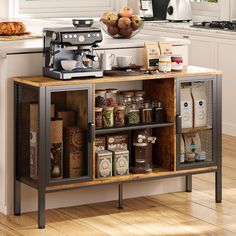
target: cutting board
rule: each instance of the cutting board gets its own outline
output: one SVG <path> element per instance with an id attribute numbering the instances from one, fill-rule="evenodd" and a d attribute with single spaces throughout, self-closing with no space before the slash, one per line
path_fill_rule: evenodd
<path id="1" fill-rule="evenodd" d="M 35 39 L 42 38 L 42 36 L 38 35 L 28 34 L 24 34 L 22 35 L 9 35 L 11 36 L 5 35 L 0 35 L 0 41 L 15 41 L 20 40 Z"/>

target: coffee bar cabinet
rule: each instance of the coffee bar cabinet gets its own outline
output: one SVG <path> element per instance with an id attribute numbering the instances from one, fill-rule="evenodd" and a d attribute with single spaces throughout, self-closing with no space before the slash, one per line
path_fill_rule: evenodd
<path id="1" fill-rule="evenodd" d="M 37 190 L 38 194 L 38 228 L 45 228 L 45 194 L 54 192 L 108 184 L 118 185 L 118 207 L 123 209 L 123 185 L 130 182 L 169 178 L 181 176 L 186 176 L 186 191 L 192 191 L 192 175 L 214 172 L 216 177 L 216 202 L 221 202 L 222 198 L 221 133 L 221 72 L 197 67 L 188 67 L 184 71 L 176 72 L 123 77 L 110 77 L 82 79 L 65 81 L 52 79 L 44 77 L 24 77 L 14 78 L 15 100 L 15 149 L 14 206 L 15 215 L 21 215 L 21 182 Z M 140 84 L 142 89 L 151 101 L 160 101 L 165 111 L 165 121 L 141 122 L 119 126 L 96 128 L 95 90 L 112 82 L 121 84 L 127 81 Z M 126 150 L 117 149 L 113 151 L 107 148 L 98 154 L 97 149 L 97 139 L 100 143 L 98 148 L 108 145 L 109 140 L 114 141 L 116 136 L 119 140 L 118 148 L 126 146 Z M 141 143 L 146 137 L 150 142 L 146 144 Z M 146 167 L 140 171 L 140 163 Z M 103 172 L 99 172 L 100 165 L 104 168 Z M 117 163 L 121 163 L 123 167 L 116 167 Z M 147 149 L 141 149 L 147 145 Z M 109 168 L 113 168 L 112 172 Z"/>

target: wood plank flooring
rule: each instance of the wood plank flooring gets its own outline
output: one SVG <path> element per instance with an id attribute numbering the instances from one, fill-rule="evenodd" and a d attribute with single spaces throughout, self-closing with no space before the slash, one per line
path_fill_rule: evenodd
<path id="1" fill-rule="evenodd" d="M 104 203 L 73 207 L 47 211 L 46 221 L 47 221 L 46 229 L 42 230 L 37 229 L 37 212 L 24 214 L 20 217 L 0 215 L 0 236 L 12 236 L 16 235 L 35 236 L 41 235 L 56 236 L 119 236 L 126 236 L 135 235 L 139 236 L 156 235 L 172 235 L 176 236 L 181 235 L 211 235 L 215 236 L 230 235 L 236 235 L 236 141 L 236 137 L 223 136 L 223 204 L 216 204 L 214 197 L 214 174 L 207 174 L 195 176 L 193 180 L 193 192 L 189 193 L 183 192 L 131 199 L 124 200 L 125 209 L 121 210 L 116 208 L 117 202 L 113 201 Z"/>

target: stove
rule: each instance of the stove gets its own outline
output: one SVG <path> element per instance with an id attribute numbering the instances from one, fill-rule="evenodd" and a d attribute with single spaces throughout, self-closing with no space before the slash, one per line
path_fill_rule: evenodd
<path id="1" fill-rule="evenodd" d="M 210 29 L 220 30 L 231 31 L 235 31 L 236 33 L 236 21 L 210 21 L 212 22 L 206 21 L 202 21 L 204 22 L 193 22 L 193 25 L 191 27 L 197 28 Z"/>

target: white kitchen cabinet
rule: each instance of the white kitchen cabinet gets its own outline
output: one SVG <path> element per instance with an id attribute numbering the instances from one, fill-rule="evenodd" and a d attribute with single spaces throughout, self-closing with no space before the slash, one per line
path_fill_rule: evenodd
<path id="1" fill-rule="evenodd" d="M 207 37 L 192 35 L 182 35 L 181 34 L 182 38 L 188 39 L 192 42 L 189 48 L 189 63 L 192 65 L 203 67 L 216 69 L 216 68 L 215 47 L 214 42 L 211 37 Z"/>
<path id="2" fill-rule="evenodd" d="M 236 110 L 234 109 L 235 105 L 234 106 L 236 99 L 236 94 L 235 90 L 236 86 L 236 75 L 235 71 L 236 65 L 235 59 L 236 51 L 236 41 L 234 40 L 229 40 L 219 39 L 215 42 L 217 44 L 216 45 L 217 68 L 223 71 L 224 72 L 223 77 L 223 84 L 222 88 L 223 94 L 223 122 L 224 120 L 223 129 L 224 133 L 235 136 L 236 132 Z"/>

